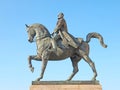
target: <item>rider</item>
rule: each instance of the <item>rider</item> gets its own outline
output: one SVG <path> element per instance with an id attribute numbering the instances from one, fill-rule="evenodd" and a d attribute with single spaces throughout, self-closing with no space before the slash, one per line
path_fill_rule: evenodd
<path id="1" fill-rule="evenodd" d="M 59 36 L 60 34 L 60 36 L 63 41 L 64 42 L 71 46 L 75 48 L 79 48 L 79 47 L 78 43 L 77 43 L 72 35 L 68 33 L 67 25 L 65 19 L 64 18 L 64 14 L 63 13 L 59 13 L 58 15 L 58 19 L 55 29 L 54 28 L 54 33 L 57 33 Z"/>

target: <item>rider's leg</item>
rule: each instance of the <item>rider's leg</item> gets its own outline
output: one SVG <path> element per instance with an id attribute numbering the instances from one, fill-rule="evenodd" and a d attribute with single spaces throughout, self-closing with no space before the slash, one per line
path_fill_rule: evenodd
<path id="1" fill-rule="evenodd" d="M 57 45 L 55 39 L 53 39 L 55 38 L 51 39 L 52 46 L 55 52 L 56 50 L 57 52 Z"/>
<path id="2" fill-rule="evenodd" d="M 51 41 L 51 48 L 47 50 L 50 52 L 56 53 L 57 55 L 61 55 L 60 54 L 57 49 L 57 44 L 54 38 L 52 38 Z"/>

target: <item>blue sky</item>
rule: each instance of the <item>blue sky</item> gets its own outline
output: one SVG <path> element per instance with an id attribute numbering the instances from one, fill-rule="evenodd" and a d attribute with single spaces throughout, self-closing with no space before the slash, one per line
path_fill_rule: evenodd
<path id="1" fill-rule="evenodd" d="M 90 48 L 90 57 L 95 63 L 98 74 L 97 78 L 102 86 L 103 90 L 120 90 L 119 84 L 120 78 L 120 70 L 117 68 L 120 68 L 120 64 L 119 49 L 120 45 L 119 41 L 120 35 L 120 1 L 118 0 L 63 0 L 18 0 L 4 0 L 0 2 L 0 54 L 1 58 L 0 59 L 1 63 L 0 68 L 0 90 L 29 90 L 29 86 L 31 85 L 31 81 L 36 79 L 39 75 L 41 70 L 41 62 L 32 61 L 35 68 L 35 72 L 31 73 L 28 67 L 27 56 L 36 54 L 36 44 L 32 42 L 32 44 L 27 41 L 27 33 L 25 29 L 25 24 L 41 23 L 46 26 L 51 33 L 55 27 L 57 19 L 58 12 L 63 12 L 67 23 L 69 32 L 74 36 L 83 38 L 85 40 L 87 34 L 91 32 L 97 32 L 101 34 L 104 38 L 105 43 L 109 45 L 107 49 L 102 48 L 99 43 L 98 39 L 92 39 L 90 43 L 89 42 Z M 57 62 L 57 61 L 53 62 L 49 62 L 46 69 L 43 80 L 66 80 L 72 71 L 72 66 L 69 58 L 65 60 Z M 93 74 L 88 64 L 82 60 L 79 64 L 79 71 L 73 80 L 90 80 Z"/>

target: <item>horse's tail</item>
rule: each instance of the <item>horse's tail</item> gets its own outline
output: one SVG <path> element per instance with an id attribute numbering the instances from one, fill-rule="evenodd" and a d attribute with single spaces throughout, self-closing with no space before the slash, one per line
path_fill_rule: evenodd
<path id="1" fill-rule="evenodd" d="M 86 37 L 86 42 L 89 43 L 91 39 L 91 38 L 95 38 L 99 39 L 101 45 L 105 48 L 107 48 L 107 46 L 104 42 L 102 35 L 98 34 L 100 33 L 93 32 L 92 33 L 88 33 Z"/>

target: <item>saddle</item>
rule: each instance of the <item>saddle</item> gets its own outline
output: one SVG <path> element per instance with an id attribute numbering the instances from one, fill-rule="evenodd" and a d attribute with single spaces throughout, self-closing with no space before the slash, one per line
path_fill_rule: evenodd
<path id="1" fill-rule="evenodd" d="M 56 46 L 57 48 L 57 46 L 62 49 L 69 48 L 70 45 L 71 47 L 71 42 L 64 39 L 62 40 L 60 36 L 58 35 L 55 36 L 51 38 L 54 39 L 54 43 L 52 43 L 52 46 L 55 47 Z M 83 40 L 83 38 L 74 38 L 76 43 L 80 46 Z M 56 45 L 54 45 L 55 42 Z"/>

